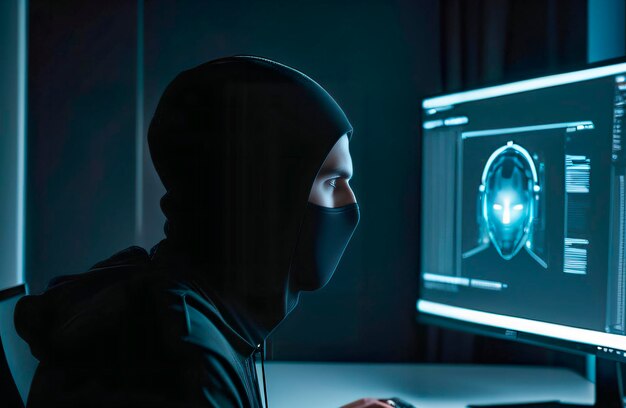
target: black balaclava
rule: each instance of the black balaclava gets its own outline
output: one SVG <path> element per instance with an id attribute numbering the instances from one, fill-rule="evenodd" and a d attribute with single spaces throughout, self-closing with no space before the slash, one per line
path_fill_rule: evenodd
<path id="1" fill-rule="evenodd" d="M 149 129 L 148 137 L 151 155 L 156 169 L 167 191 L 160 203 L 167 220 L 165 226 L 166 239 L 159 244 L 154 259 L 177 259 L 178 273 L 198 283 L 255 345 L 262 341 L 296 305 L 299 291 L 316 289 L 324 285 L 330 278 L 358 222 L 358 206 L 354 204 L 336 209 L 326 209 L 307 203 L 312 184 L 326 156 L 341 136 L 352 134 L 352 128 L 343 111 L 328 93 L 309 77 L 294 69 L 264 58 L 248 56 L 236 56 L 211 61 L 181 73 L 169 84 L 160 101 Z"/>

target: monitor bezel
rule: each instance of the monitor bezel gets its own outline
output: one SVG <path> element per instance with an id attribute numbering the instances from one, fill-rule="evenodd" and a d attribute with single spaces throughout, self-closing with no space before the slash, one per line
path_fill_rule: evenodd
<path id="1" fill-rule="evenodd" d="M 551 349 L 581 355 L 596 354 L 595 347 L 585 343 L 578 343 L 546 336 L 506 329 L 469 322 L 462 320 L 430 314 L 418 311 L 416 315 L 417 322 L 424 325 L 431 325 L 451 330 L 460 331 L 472 334 L 479 335 L 510 341 L 514 341 L 541 347 L 547 347 Z M 618 361 L 626 361 L 626 359 L 620 359 L 614 358 Z"/>

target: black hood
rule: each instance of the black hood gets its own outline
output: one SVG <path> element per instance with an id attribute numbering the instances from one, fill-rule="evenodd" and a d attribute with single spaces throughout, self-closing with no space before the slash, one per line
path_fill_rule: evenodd
<path id="1" fill-rule="evenodd" d="M 61 360 L 70 360 L 93 359 L 94 355 L 104 359 L 111 358 L 122 350 L 128 349 L 128 342 L 137 337 L 137 332 L 150 323 L 144 318 L 155 314 L 146 312 L 148 290 L 146 277 L 152 275 L 148 253 L 141 247 L 130 247 L 96 264 L 85 273 L 59 276 L 51 280 L 45 292 L 41 294 L 25 296 L 18 301 L 13 318 L 17 332 L 30 346 L 32 354 L 40 361 Z"/>
<path id="2" fill-rule="evenodd" d="M 254 341 L 262 340 L 296 305 L 300 288 L 295 284 L 290 266 L 313 181 L 330 150 L 343 134 L 351 136 L 352 128 L 343 111 L 328 93 L 312 79 L 297 70 L 264 58 L 249 56 L 235 56 L 212 61 L 181 73 L 169 84 L 160 101 L 149 129 L 148 138 L 152 160 L 167 191 L 160 203 L 167 220 L 165 227 L 166 239 L 159 244 L 154 260 L 174 269 L 181 259 L 193 265 L 180 272 L 200 284 L 212 299 L 228 310 L 231 317 L 252 334 Z"/>

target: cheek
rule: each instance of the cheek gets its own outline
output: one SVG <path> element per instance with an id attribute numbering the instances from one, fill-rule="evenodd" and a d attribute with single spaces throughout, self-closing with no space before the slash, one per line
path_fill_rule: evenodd
<path id="1" fill-rule="evenodd" d="M 315 204 L 322 206 L 328 207 L 332 206 L 332 198 L 333 200 L 332 188 L 328 186 L 322 181 L 315 181 L 312 187 L 309 197 L 309 201 Z"/>

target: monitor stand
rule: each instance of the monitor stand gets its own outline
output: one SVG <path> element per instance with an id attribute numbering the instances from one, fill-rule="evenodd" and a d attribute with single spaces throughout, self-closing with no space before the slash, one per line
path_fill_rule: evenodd
<path id="1" fill-rule="evenodd" d="M 595 394 L 596 402 L 592 405 L 569 404 L 556 401 L 551 401 L 531 403 L 492 405 L 468 405 L 468 408 L 542 408 L 558 407 L 565 408 L 569 407 L 574 408 L 624 408 L 622 386 L 622 379 L 620 363 L 598 357 L 596 357 L 596 371 Z"/>

